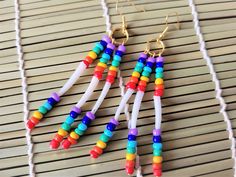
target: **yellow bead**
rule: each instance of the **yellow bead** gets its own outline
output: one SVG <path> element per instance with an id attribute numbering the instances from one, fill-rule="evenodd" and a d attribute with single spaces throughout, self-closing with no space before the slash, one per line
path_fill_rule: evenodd
<path id="1" fill-rule="evenodd" d="M 149 82 L 149 78 L 144 76 L 141 76 L 140 80 L 147 82 Z"/>
<path id="2" fill-rule="evenodd" d="M 140 77 L 140 73 L 136 71 L 135 70 L 132 74 L 133 77 L 139 78 Z"/>
<path id="3" fill-rule="evenodd" d="M 99 66 L 100 66 L 104 68 L 107 68 L 107 65 L 101 62 L 100 62 L 96 65 Z"/>
<path id="4" fill-rule="evenodd" d="M 113 66 L 111 66 L 110 65 L 109 70 L 115 71 L 118 71 L 118 68 Z"/>
<path id="5" fill-rule="evenodd" d="M 78 134 L 77 135 L 74 131 L 70 133 L 70 137 L 71 137 L 76 140 L 79 139 L 79 135 Z"/>
<path id="6" fill-rule="evenodd" d="M 88 54 L 89 57 L 93 59 L 96 59 L 97 58 L 97 54 L 93 51 L 90 51 Z"/>
<path id="7" fill-rule="evenodd" d="M 102 142 L 104 141 L 99 140 L 99 142 L 98 140 L 96 146 L 100 147 L 101 149 L 105 149 L 106 147 L 106 143 Z"/>
<path id="8" fill-rule="evenodd" d="M 33 114 L 33 118 L 34 117 L 39 120 L 43 118 L 42 112 L 41 114 L 39 111 L 35 111 Z"/>
<path id="9" fill-rule="evenodd" d="M 161 163 L 163 159 L 162 158 L 161 156 L 154 156 L 153 159 L 153 163 Z"/>
<path id="10" fill-rule="evenodd" d="M 157 85 L 159 85 L 163 84 L 163 79 L 161 78 L 157 78 L 155 81 L 156 86 Z"/>
<path id="11" fill-rule="evenodd" d="M 61 128 L 58 130 L 58 134 L 64 137 L 68 135 L 68 132 Z"/>
<path id="12" fill-rule="evenodd" d="M 135 154 L 126 154 L 126 160 L 134 160 L 135 158 Z"/>

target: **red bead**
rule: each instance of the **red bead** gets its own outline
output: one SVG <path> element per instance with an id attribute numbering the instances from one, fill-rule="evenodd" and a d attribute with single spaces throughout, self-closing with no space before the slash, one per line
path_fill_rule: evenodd
<path id="1" fill-rule="evenodd" d="M 139 80 L 137 77 L 132 77 L 134 76 L 130 77 L 130 82 L 136 83 L 137 84 Z"/>
<path id="2" fill-rule="evenodd" d="M 65 139 L 62 143 L 62 147 L 65 149 L 69 149 L 71 145 L 71 142 L 67 139 Z"/>
<path id="3" fill-rule="evenodd" d="M 92 150 L 90 152 L 90 156 L 93 158 L 98 158 L 99 156 L 99 155 L 96 151 Z"/>
<path id="4" fill-rule="evenodd" d="M 126 89 L 130 89 L 129 88 L 134 90 L 136 88 L 136 84 L 134 82 L 130 82 L 126 85 Z"/>
<path id="5" fill-rule="evenodd" d="M 132 175 L 134 172 L 134 168 L 126 168 L 126 172 L 128 175 Z"/>
<path id="6" fill-rule="evenodd" d="M 162 164 L 160 163 L 153 163 L 152 168 L 153 166 L 153 170 L 161 170 L 162 168 Z"/>
<path id="7" fill-rule="evenodd" d="M 30 119 L 33 124 L 37 125 L 38 124 L 40 120 L 34 117 L 31 117 Z"/>
<path id="8" fill-rule="evenodd" d="M 142 80 L 140 80 L 138 84 L 138 85 L 143 86 L 147 86 L 147 82 Z"/>
<path id="9" fill-rule="evenodd" d="M 50 142 L 50 145 L 51 149 L 58 149 L 59 145 L 60 147 L 60 142 L 59 142 L 54 139 Z"/>
<path id="10" fill-rule="evenodd" d="M 35 124 L 30 120 L 28 120 L 27 125 L 27 126 L 31 131 L 35 126 Z"/>
<path id="11" fill-rule="evenodd" d="M 130 168 L 135 166 L 135 164 L 134 160 L 126 160 L 126 168 Z"/>
<path id="12" fill-rule="evenodd" d="M 164 89 L 164 85 L 162 84 L 157 84 L 159 85 L 155 85 L 155 90 L 163 90 Z"/>
<path id="13" fill-rule="evenodd" d="M 67 140 L 70 141 L 70 142 L 72 145 L 77 144 L 77 140 L 74 139 L 70 136 L 68 136 Z"/>
<path id="14" fill-rule="evenodd" d="M 83 59 L 83 62 L 86 66 L 87 69 L 89 65 L 88 61 L 84 60 Z"/>
<path id="15" fill-rule="evenodd" d="M 146 88 L 146 86 L 144 86 L 138 85 L 137 90 L 140 91 L 145 92 Z"/>
<path id="16" fill-rule="evenodd" d="M 117 72 L 112 70 L 109 70 L 108 72 L 108 76 L 109 75 L 116 77 Z"/>
<path id="17" fill-rule="evenodd" d="M 115 80 L 114 76 L 110 75 L 108 75 L 106 79 L 106 81 L 112 84 Z"/>
<path id="18" fill-rule="evenodd" d="M 61 135 L 57 134 L 56 134 L 54 138 L 56 141 L 60 142 L 64 139 Z"/>
<path id="19" fill-rule="evenodd" d="M 164 90 L 162 89 L 158 89 L 160 90 L 155 90 L 154 95 L 157 96 L 163 96 L 164 92 Z"/>
<path id="20" fill-rule="evenodd" d="M 162 176 L 162 170 L 154 170 L 153 172 L 154 176 L 158 177 Z"/>
<path id="21" fill-rule="evenodd" d="M 94 74 L 94 76 L 98 78 L 99 80 L 102 79 L 102 72 L 98 71 L 95 71 Z"/>
<path id="22" fill-rule="evenodd" d="M 97 154 L 101 155 L 103 152 L 104 151 L 100 148 L 96 146 L 95 145 L 93 149 Z"/>
<path id="23" fill-rule="evenodd" d="M 93 63 L 93 59 L 91 57 L 87 56 L 86 57 L 84 60 L 86 60 L 89 64 Z"/>

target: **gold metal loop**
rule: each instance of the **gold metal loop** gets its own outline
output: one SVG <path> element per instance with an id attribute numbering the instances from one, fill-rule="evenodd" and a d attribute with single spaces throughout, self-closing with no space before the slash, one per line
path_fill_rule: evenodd
<path id="1" fill-rule="evenodd" d="M 158 52 L 155 52 L 149 51 L 148 54 L 153 57 L 160 56 L 162 55 L 165 49 L 165 46 L 163 42 L 158 40 L 156 40 L 157 48 L 158 50 L 159 48 L 161 49 L 156 51 Z M 151 42 L 154 40 L 151 40 L 147 42 Z"/>
<path id="2" fill-rule="evenodd" d="M 114 28 L 111 32 L 110 37 L 112 39 L 112 43 L 114 43 L 116 45 L 124 45 L 129 39 L 129 34 L 126 28 L 120 27 L 116 27 L 118 28 Z M 122 41 L 122 42 L 117 41 L 113 36 L 113 35 L 115 32 L 119 32 L 120 31 L 125 37 Z"/>

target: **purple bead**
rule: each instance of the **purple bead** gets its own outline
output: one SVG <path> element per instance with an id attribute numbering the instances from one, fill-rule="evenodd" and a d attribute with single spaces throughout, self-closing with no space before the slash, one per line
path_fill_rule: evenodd
<path id="1" fill-rule="evenodd" d="M 96 119 L 95 118 L 95 115 L 91 112 L 87 112 L 86 115 L 86 116 L 92 120 Z"/>
<path id="2" fill-rule="evenodd" d="M 108 35 L 104 35 L 102 38 L 102 40 L 108 43 L 111 43 L 111 40 L 109 36 Z"/>
<path id="3" fill-rule="evenodd" d="M 161 130 L 159 129 L 154 129 L 153 131 L 153 135 L 156 136 L 161 135 Z"/>
<path id="4" fill-rule="evenodd" d="M 82 113 L 81 112 L 81 109 L 78 107 L 74 106 L 71 111 L 73 111 L 77 113 L 78 114 Z"/>
<path id="5" fill-rule="evenodd" d="M 156 60 L 156 62 L 164 62 L 164 57 L 157 57 Z"/>
<path id="6" fill-rule="evenodd" d="M 141 58 L 147 58 L 147 54 L 143 53 L 142 53 L 138 56 Z"/>
<path id="7" fill-rule="evenodd" d="M 155 58 L 154 57 L 150 57 L 146 60 L 149 62 L 155 63 Z"/>
<path id="8" fill-rule="evenodd" d="M 126 51 L 126 47 L 123 45 L 119 45 L 118 50 L 123 52 L 124 54 Z"/>
<path id="9" fill-rule="evenodd" d="M 116 126 L 120 124 L 119 123 L 116 119 L 112 118 L 110 120 L 111 124 L 112 123 L 116 125 Z"/>
<path id="10" fill-rule="evenodd" d="M 136 128 L 132 129 L 130 129 L 129 131 L 129 135 L 130 134 L 137 136 L 138 134 L 138 129 Z"/>
<path id="11" fill-rule="evenodd" d="M 111 43 L 108 43 L 107 48 L 109 48 L 113 50 L 115 49 L 115 45 Z"/>
<path id="12" fill-rule="evenodd" d="M 55 92 L 51 94 L 51 96 L 55 101 L 59 102 L 60 100 L 60 96 Z"/>

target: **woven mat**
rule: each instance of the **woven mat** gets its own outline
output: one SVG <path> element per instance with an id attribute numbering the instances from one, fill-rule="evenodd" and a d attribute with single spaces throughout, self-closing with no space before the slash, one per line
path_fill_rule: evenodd
<path id="1" fill-rule="evenodd" d="M 177 30 L 172 26 L 164 41 L 167 48 L 165 52 L 165 79 L 166 91 L 163 100 L 163 136 L 164 150 L 163 177 L 188 177 L 192 176 L 213 177 L 233 177 L 233 162 L 231 158 L 230 143 L 223 116 L 219 112 L 220 108 L 219 103 L 215 98 L 214 84 L 211 80 L 211 75 L 199 49 L 198 38 L 195 32 L 190 8 L 186 0 L 141 0 L 135 2 L 137 6 L 142 5 L 147 9 L 145 13 L 138 12 L 135 8 L 126 4 L 122 11 L 126 16 L 131 35 L 127 47 L 127 52 L 121 64 L 121 74 L 126 84 L 139 53 L 145 48 L 145 41 L 154 37 L 163 30 L 165 16 L 170 12 L 176 11 L 180 14 L 181 30 Z M 105 20 L 102 16 L 103 12 L 100 2 L 92 0 L 68 0 L 64 1 L 52 0 L 20 0 L 22 40 L 29 95 L 29 106 L 31 113 L 49 96 L 51 92 L 56 91 L 64 84 L 78 64 L 93 46 L 95 41 L 100 40 L 106 29 Z M 79 143 L 69 150 L 65 151 L 61 149 L 54 151 L 50 150 L 49 145 L 50 141 L 72 106 L 77 102 L 88 86 L 94 66 L 94 64 L 80 79 L 72 89 L 64 96 L 62 101 L 32 132 L 34 147 L 34 160 L 37 176 L 102 176 L 126 176 L 124 169 L 125 159 L 125 150 L 127 133 L 126 122 L 124 114 L 120 116 L 121 123 L 103 156 L 96 160 L 92 160 L 88 153 L 103 130 L 106 123 L 114 113 L 120 101 L 120 90 L 117 80 L 97 113 L 97 118 L 87 132 L 87 136 L 82 137 Z M 15 45 L 14 18 L 14 0 L 9 0 L 0 1 L 0 112 L 1 117 L 0 128 L 0 176 L 28 176 L 28 164 L 27 149 L 23 119 L 22 89 Z M 235 54 L 236 42 L 236 2 L 228 0 L 195 0 L 199 17 L 201 29 L 204 35 L 208 51 L 220 80 L 224 98 L 227 104 L 227 111 L 230 117 L 235 133 L 236 123 L 236 69 Z M 154 126 L 154 109 L 152 97 L 154 85 L 152 81 L 148 86 L 141 109 L 138 121 L 139 135 L 138 140 L 140 159 L 144 176 L 152 176 L 152 130 Z M 108 1 L 109 10 L 112 25 L 120 25 L 120 16 L 115 12 L 115 1 Z M 90 110 L 94 104 L 104 84 L 104 79 L 87 104 L 83 107 L 84 111 Z M 130 101 L 130 111 L 133 103 L 133 97 Z M 169 22 L 175 22 L 175 18 L 171 18 Z"/>

